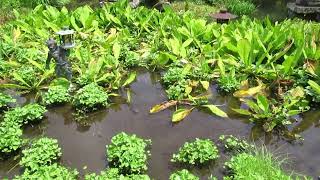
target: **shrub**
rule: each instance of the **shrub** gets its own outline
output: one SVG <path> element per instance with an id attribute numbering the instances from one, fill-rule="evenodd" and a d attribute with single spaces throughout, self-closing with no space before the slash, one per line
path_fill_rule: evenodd
<path id="1" fill-rule="evenodd" d="M 55 161 L 62 155 L 61 150 L 61 149 L 58 144 L 58 141 L 55 139 L 45 137 L 37 140 L 31 145 L 31 147 L 22 151 L 23 156 L 20 162 L 20 165 L 30 169 L 31 170 L 36 170 L 43 166 L 52 164 Z"/>
<path id="2" fill-rule="evenodd" d="M 173 162 L 188 163 L 194 165 L 199 165 L 204 164 L 212 160 L 216 160 L 219 156 L 217 147 L 216 146 L 211 140 L 207 139 L 200 139 L 196 138 L 196 140 L 192 142 L 186 142 L 179 150 L 177 154 L 174 154 L 172 159 L 170 160 Z"/>
<path id="3" fill-rule="evenodd" d="M 219 78 L 217 82 L 218 84 L 219 91 L 226 93 L 231 93 L 239 89 L 240 87 L 240 81 L 235 78 L 237 77 L 230 75 L 225 75 L 227 76 L 223 76 Z"/>
<path id="4" fill-rule="evenodd" d="M 231 152 L 243 152 L 251 149 L 252 147 L 253 149 L 253 145 L 250 144 L 244 140 L 242 140 L 237 138 L 232 135 L 221 135 L 219 138 L 219 139 L 224 145 L 225 150 Z"/>
<path id="5" fill-rule="evenodd" d="M 3 157 L 21 148 L 24 143 L 24 141 L 22 138 L 22 130 L 21 130 L 19 125 L 13 122 L 11 123 L 6 123 L 2 122 L 0 128 L 0 150 L 2 157 L 0 158 L 5 158 Z"/>
<path id="6" fill-rule="evenodd" d="M 107 153 L 107 158 L 110 163 L 113 167 L 117 167 L 122 174 L 139 174 L 145 172 L 147 169 L 147 159 L 151 152 L 146 151 L 147 146 L 151 144 L 151 140 L 145 140 L 140 138 L 135 135 L 129 135 L 123 132 L 118 134 L 111 139 L 111 144 L 106 146 L 107 148 L 106 155 Z"/>
<path id="7" fill-rule="evenodd" d="M 17 107 L 11 110 L 6 112 L 4 116 L 4 121 L 5 123 L 14 122 L 21 126 L 23 124 L 27 124 L 29 123 L 38 121 L 42 119 L 45 112 L 47 111 L 45 107 L 38 104 L 29 104 L 22 107 Z"/>
<path id="8" fill-rule="evenodd" d="M 267 180 L 292 179 L 288 175 L 281 170 L 281 162 L 280 162 L 274 158 L 273 158 L 272 154 L 262 151 L 264 152 L 259 152 L 251 154 L 247 153 L 241 153 L 236 155 L 232 157 L 230 161 L 225 163 L 225 168 L 228 170 L 230 179 L 244 180 L 251 179 L 263 179 Z"/>
<path id="9" fill-rule="evenodd" d="M 9 103 L 14 103 L 17 101 L 10 96 L 0 92 L 0 110 L 8 106 Z"/>
<path id="10" fill-rule="evenodd" d="M 43 95 L 43 99 L 42 99 L 44 104 L 48 105 L 57 104 L 62 104 L 70 101 L 70 96 L 68 92 L 68 88 L 67 88 L 63 86 L 50 86 L 48 92 Z"/>
<path id="11" fill-rule="evenodd" d="M 85 86 L 79 90 L 78 91 L 75 96 L 73 101 L 73 105 L 77 108 L 88 110 L 94 110 L 99 107 L 103 107 L 107 106 L 108 95 L 103 89 L 103 88 L 94 83 L 92 83 L 90 84 Z"/>
<path id="12" fill-rule="evenodd" d="M 163 75 L 162 79 L 165 85 L 171 85 L 175 83 L 179 82 L 183 80 L 185 80 L 185 79 L 187 75 L 188 74 L 183 71 L 183 68 L 177 67 L 173 67 L 169 68 L 167 72 Z"/>
<path id="13" fill-rule="evenodd" d="M 71 180 L 77 180 L 78 174 L 79 174 L 77 170 L 70 170 L 65 167 L 61 166 L 56 163 L 53 164 L 48 166 L 43 166 L 39 167 L 36 171 L 34 171 L 27 169 L 24 172 L 21 176 L 17 176 L 13 179 L 16 180 L 33 180 L 37 179 L 41 180 L 52 179 Z"/>
<path id="14" fill-rule="evenodd" d="M 175 172 L 176 173 L 171 174 L 169 179 L 172 180 L 199 180 L 199 178 L 194 175 L 187 170 L 185 169 L 183 169 L 183 170 Z"/>

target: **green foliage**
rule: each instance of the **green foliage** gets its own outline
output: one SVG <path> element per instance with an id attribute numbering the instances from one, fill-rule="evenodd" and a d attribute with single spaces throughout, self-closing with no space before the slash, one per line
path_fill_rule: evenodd
<path id="1" fill-rule="evenodd" d="M 167 72 L 163 75 L 162 79 L 164 83 L 164 84 L 169 85 L 173 85 L 171 84 L 177 83 L 181 81 L 185 80 L 185 79 L 187 75 L 183 68 L 177 67 L 171 67 L 173 68 L 169 68 Z"/>
<path id="2" fill-rule="evenodd" d="M 47 93 L 44 94 L 42 98 L 43 103 L 47 105 L 60 104 L 64 103 L 69 102 L 71 98 L 68 92 L 68 88 L 67 88 L 63 86 L 59 85 L 60 86 L 50 86 Z"/>
<path id="3" fill-rule="evenodd" d="M 192 142 L 186 142 L 179 150 L 177 154 L 174 154 L 171 160 L 172 162 L 176 162 L 187 163 L 193 165 L 201 165 L 217 159 L 219 158 L 219 154 L 218 150 L 216 146 L 211 140 L 207 139 L 200 139 L 196 138 L 196 140 Z"/>
<path id="4" fill-rule="evenodd" d="M 229 178 L 232 179 L 242 180 L 249 179 L 259 179 L 272 180 L 287 179 L 285 180 L 293 179 L 288 175 L 282 171 L 281 164 L 282 162 L 274 158 L 271 153 L 265 152 L 260 152 L 256 154 L 241 153 L 236 155 L 232 157 L 230 161 L 225 163 L 225 167 L 228 169 L 229 173 Z"/>
<path id="5" fill-rule="evenodd" d="M 89 174 L 85 176 L 85 180 L 120 180 L 150 180 L 149 176 L 147 175 L 131 174 L 133 175 L 124 175 L 120 174 L 119 170 L 116 168 L 110 168 L 104 171 L 101 171 L 100 175 L 94 174 L 96 173 Z"/>
<path id="6" fill-rule="evenodd" d="M 108 101 L 108 95 L 104 90 L 103 88 L 94 83 L 92 83 L 90 84 L 85 86 L 79 90 L 76 93 L 72 102 L 73 104 L 76 108 L 81 109 L 90 110 L 88 111 L 94 110 L 100 107 L 104 107 L 108 105 L 107 99 Z"/>
<path id="7" fill-rule="evenodd" d="M 176 81 L 178 82 L 174 85 L 170 85 L 166 91 L 168 98 L 168 99 L 173 100 L 181 100 L 186 98 L 187 96 L 186 92 L 185 92 L 186 90 L 187 82 L 184 80 L 180 81 Z"/>
<path id="8" fill-rule="evenodd" d="M 77 180 L 78 178 L 78 174 L 77 170 L 70 170 L 67 168 L 57 164 L 58 163 L 53 163 L 53 164 L 46 166 L 48 165 L 38 167 L 35 171 L 29 169 L 25 169 L 24 173 L 21 175 L 14 178 L 12 179 L 17 180 L 23 180 L 46 179 L 58 179 L 73 180 Z"/>
<path id="9" fill-rule="evenodd" d="M 30 123 L 37 122 L 42 119 L 45 112 L 47 111 L 45 107 L 35 103 L 33 104 L 28 104 L 22 107 L 17 107 L 11 110 L 6 112 L 4 115 L 4 123 L 8 123 L 13 122 L 21 126 L 21 125 Z"/>
<path id="10" fill-rule="evenodd" d="M 16 151 L 21 148 L 25 141 L 22 138 L 22 130 L 21 130 L 19 125 L 14 122 L 9 122 L 11 123 L 6 122 L 2 122 L 0 126 L 0 151 L 1 159 L 5 158 L 5 156 L 11 153 Z"/>
<path id="11" fill-rule="evenodd" d="M 223 92 L 227 93 L 231 93 L 239 89 L 240 87 L 240 83 L 238 79 L 233 75 L 227 75 L 220 77 L 217 82 L 218 82 L 218 86 L 220 91 Z"/>
<path id="12" fill-rule="evenodd" d="M 50 165 L 57 161 L 61 156 L 62 155 L 61 148 L 60 148 L 57 140 L 55 139 L 44 137 L 32 142 L 32 145 L 28 148 L 23 150 L 22 152 L 23 156 L 20 162 L 20 165 L 32 171 L 36 171 L 43 166 Z"/>
<path id="13" fill-rule="evenodd" d="M 225 150 L 231 152 L 239 153 L 242 152 L 247 151 L 253 148 L 253 145 L 250 144 L 246 141 L 233 136 L 234 135 L 221 135 L 219 138 L 219 139 L 224 145 Z"/>
<path id="14" fill-rule="evenodd" d="M 145 149 L 151 144 L 151 140 L 145 140 L 140 138 L 135 135 L 129 135 L 123 132 L 118 134 L 111 139 L 111 144 L 106 146 L 107 150 L 106 151 L 107 158 L 110 164 L 114 167 L 118 168 L 121 174 L 139 174 L 145 172 L 147 169 L 147 159 L 149 155 L 150 157 L 150 152 Z"/>
<path id="15" fill-rule="evenodd" d="M 0 110 L 8 106 L 9 103 L 14 103 L 17 101 L 10 96 L 0 92 Z"/>
<path id="16" fill-rule="evenodd" d="M 256 6 L 254 4 L 251 0 L 225 0 L 224 3 L 227 9 L 231 12 L 237 15 L 250 15 L 256 10 Z"/>
<path id="17" fill-rule="evenodd" d="M 199 178 L 194 175 L 187 170 L 185 169 L 178 171 L 172 174 L 171 174 L 169 179 L 172 180 L 199 180 Z"/>

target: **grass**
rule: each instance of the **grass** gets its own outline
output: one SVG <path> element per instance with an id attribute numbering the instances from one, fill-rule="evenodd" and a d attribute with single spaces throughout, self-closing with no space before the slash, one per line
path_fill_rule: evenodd
<path id="1" fill-rule="evenodd" d="M 278 157 L 275 157 L 272 153 L 268 152 L 266 148 L 259 149 L 255 149 L 249 153 L 241 153 L 236 155 L 232 157 L 230 161 L 225 163 L 226 168 L 230 175 L 225 179 L 230 179 L 245 180 L 249 179 L 270 180 L 284 180 L 299 179 L 299 177 L 295 177 L 292 173 L 287 173 L 281 168 L 286 161 L 286 159 L 282 159 Z M 307 177 L 303 177 L 300 179 L 308 179 Z"/>
<path id="2" fill-rule="evenodd" d="M 198 1 L 193 2 L 189 1 L 187 3 L 184 1 L 176 1 L 172 3 L 172 7 L 178 14 L 182 14 L 184 13 L 188 10 L 192 13 L 197 17 L 208 18 L 209 16 L 209 14 L 217 12 L 219 9 L 219 7 L 209 5 L 203 2 L 200 1 L 196 2 Z"/>

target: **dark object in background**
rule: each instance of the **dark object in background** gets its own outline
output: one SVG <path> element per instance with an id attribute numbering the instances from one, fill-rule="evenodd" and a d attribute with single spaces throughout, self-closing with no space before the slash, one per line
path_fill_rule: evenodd
<path id="1" fill-rule="evenodd" d="M 217 23 L 224 24 L 222 23 L 227 23 L 231 20 L 235 19 L 239 16 L 237 16 L 228 12 L 227 11 L 226 9 L 222 9 L 218 12 L 220 13 L 217 13 L 211 14 L 209 15 L 217 21 Z"/>
<path id="2" fill-rule="evenodd" d="M 305 19 L 313 20 L 314 19 L 318 21 L 320 21 L 320 0 L 295 0 L 295 2 L 292 2 L 287 4 L 288 12 L 288 16 L 289 18 L 298 17 Z"/>

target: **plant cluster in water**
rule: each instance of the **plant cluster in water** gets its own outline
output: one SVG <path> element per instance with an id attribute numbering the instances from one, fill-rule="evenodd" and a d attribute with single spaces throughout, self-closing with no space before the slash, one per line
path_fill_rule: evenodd
<path id="1" fill-rule="evenodd" d="M 120 174 L 119 170 L 116 168 L 110 168 L 104 171 L 101 171 L 100 175 L 98 175 L 95 173 L 89 174 L 85 176 L 85 180 L 107 180 L 105 179 L 112 180 L 150 180 L 150 177 L 147 175 L 136 174 L 128 175 L 124 175 Z"/>
<path id="2" fill-rule="evenodd" d="M 224 145 L 225 150 L 229 152 L 233 152 L 238 153 L 242 152 L 247 151 L 253 148 L 254 146 L 250 144 L 246 141 L 233 136 L 234 135 L 221 135 L 219 138 L 219 139 Z"/>
<path id="3" fill-rule="evenodd" d="M 186 142 L 179 150 L 177 154 L 174 154 L 171 160 L 172 162 L 176 162 L 185 163 L 193 165 L 202 165 L 219 158 L 219 152 L 215 144 L 211 140 L 207 139 L 198 139 L 197 137 L 197 139 L 191 142 Z"/>
<path id="4" fill-rule="evenodd" d="M 117 167 L 121 174 L 139 174 L 144 173 L 147 169 L 147 159 L 150 155 L 150 153 L 147 149 L 148 146 L 151 145 L 151 140 L 145 140 L 140 138 L 135 135 L 129 135 L 123 132 L 118 134 L 111 139 L 111 144 L 107 145 L 106 155 L 109 162 L 113 167 Z"/>
<path id="5" fill-rule="evenodd" d="M 17 101 L 10 96 L 0 92 L 0 110 L 5 109 L 3 108 L 9 107 L 7 106 L 11 103 L 15 103 Z"/>
<path id="6" fill-rule="evenodd" d="M 171 174 L 169 179 L 172 180 L 199 180 L 199 178 L 188 171 L 189 170 L 184 169 L 179 171 L 178 171 L 172 174 Z"/>
<path id="7" fill-rule="evenodd" d="M 48 90 L 48 92 L 43 95 L 42 100 L 44 104 L 49 105 L 61 104 L 69 102 L 71 98 L 68 92 L 68 88 L 67 88 L 63 86 L 59 85 L 60 86 L 50 86 Z"/>

